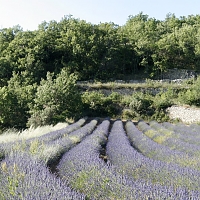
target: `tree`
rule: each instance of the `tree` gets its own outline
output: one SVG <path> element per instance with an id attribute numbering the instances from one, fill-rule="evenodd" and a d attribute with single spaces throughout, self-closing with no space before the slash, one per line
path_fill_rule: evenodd
<path id="1" fill-rule="evenodd" d="M 144 15 L 142 12 L 135 16 L 129 16 L 129 18 L 127 22 L 124 27 L 124 31 L 128 38 L 130 42 L 128 42 L 132 45 L 132 49 L 134 49 L 136 53 L 135 52 L 135 57 L 134 62 L 135 60 L 134 68 L 136 68 L 136 63 L 138 66 L 138 68 L 144 68 L 144 69 L 146 73 L 150 73 L 154 65 L 152 55 L 154 53 L 155 49 L 155 43 L 159 38 L 160 37 L 158 29 L 161 22 L 153 18 L 149 18 L 148 15 Z"/>
<path id="2" fill-rule="evenodd" d="M 21 128 L 21 127 L 20 108 L 18 104 L 17 96 L 12 91 L 11 92 L 7 86 L 3 86 L 5 87 L 0 88 L 0 125 L 1 129 L 6 128 L 13 128 L 13 127 L 17 128 Z"/>

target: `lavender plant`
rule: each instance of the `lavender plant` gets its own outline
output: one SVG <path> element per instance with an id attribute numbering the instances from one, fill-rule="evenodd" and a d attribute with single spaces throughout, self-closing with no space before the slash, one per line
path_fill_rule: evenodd
<path id="1" fill-rule="evenodd" d="M 170 149 L 175 150 L 181 151 L 186 153 L 192 156 L 197 156 L 197 160 L 199 159 L 200 153 L 200 146 L 186 142 L 187 138 L 189 140 L 187 136 L 182 137 L 177 134 L 173 131 L 170 131 L 157 122 L 156 121 L 152 121 L 151 120 L 150 125 L 155 131 L 152 131 L 157 133 L 156 137 L 152 137 L 153 140 L 158 143 L 169 147 Z M 185 138 L 185 140 L 184 141 L 180 138 Z M 189 138 L 192 138 L 190 135 Z"/>
<path id="2" fill-rule="evenodd" d="M 49 143 L 49 142 L 68 135 L 69 133 L 74 131 L 80 128 L 85 122 L 86 118 L 83 118 L 78 121 L 74 123 L 73 124 L 59 130 L 56 130 L 43 135 L 39 137 L 31 138 L 27 140 L 23 139 L 20 139 L 16 141 L 10 142 L 0 143 L 0 158 L 4 156 L 5 154 L 9 154 L 12 151 L 18 151 L 20 150 L 25 151 L 29 151 L 29 148 L 33 147 L 36 143 L 37 150 L 36 148 L 35 151 L 40 151 L 44 149 L 45 144 Z"/>
<path id="3" fill-rule="evenodd" d="M 49 172 L 44 163 L 40 161 L 36 158 L 26 153 L 21 153 L 23 152 L 17 153 L 15 152 L 6 157 L 1 163 L 0 178 L 0 199 L 4 200 L 27 200 L 40 199 L 45 200 L 52 199 L 69 200 L 80 199 L 85 199 L 85 195 L 79 193 L 67 186 L 67 183 L 62 180 Z"/>
<path id="4" fill-rule="evenodd" d="M 157 143 L 150 139 L 151 137 L 155 137 L 159 135 L 156 131 L 155 131 L 148 125 L 143 121 L 140 121 L 138 124 L 139 129 L 144 132 L 144 135 L 142 137 L 150 143 L 151 143 L 151 146 L 145 146 L 141 141 L 134 142 L 134 145 L 143 153 L 145 153 L 145 155 L 154 159 L 160 160 L 171 163 L 174 163 L 184 167 L 191 167 L 189 168 L 200 170 L 200 161 L 196 156 L 192 156 L 186 153 L 176 150 L 172 150 L 168 147 Z"/>
<path id="5" fill-rule="evenodd" d="M 181 163 L 186 161 L 181 157 L 187 155 L 177 151 L 173 151 L 168 148 L 153 141 L 136 128 L 132 122 L 127 122 L 126 127 L 127 137 L 120 120 L 116 121 L 113 125 L 109 135 L 110 121 L 105 119 L 101 124 L 97 126 L 98 120 L 93 120 L 83 126 L 85 119 L 82 119 L 77 122 L 63 129 L 43 135 L 43 136 L 11 143 L 0 143 L 0 199 L 18 200 L 25 199 L 29 200 L 38 199 L 91 199 L 106 200 L 110 199 L 121 200 L 133 199 L 142 200 L 156 200 L 167 199 L 171 200 L 196 199 L 200 199 L 200 171 L 192 169 L 192 165 L 188 167 Z M 47 166 L 57 169 L 57 174 L 51 174 Z M 151 132 L 151 126 L 142 125 L 143 130 Z M 152 133 L 152 138 L 162 134 L 154 130 Z M 163 129 L 167 136 L 167 140 L 171 136 L 168 131 Z M 61 160 L 57 168 L 56 164 L 61 157 Z M 175 163 L 176 158 L 181 160 Z"/>
<path id="6" fill-rule="evenodd" d="M 65 136 L 69 134 L 69 133 L 74 131 L 78 129 L 85 123 L 86 119 L 87 118 L 81 118 L 81 119 L 74 123 L 66 127 L 59 130 L 53 131 L 39 137 L 36 138 L 41 141 L 46 142 L 52 141 Z M 32 139 L 27 140 L 27 142 L 30 141 L 34 140 L 34 138 L 30 138 Z"/>
<path id="7" fill-rule="evenodd" d="M 125 175 L 119 173 L 117 168 L 112 165 L 108 161 L 107 165 L 100 157 L 100 151 L 102 147 L 101 145 L 106 143 L 106 137 L 108 133 L 109 121 L 105 121 L 99 125 L 95 131 L 90 135 L 85 138 L 81 143 L 77 145 L 65 154 L 64 155 L 58 167 L 59 171 L 59 175 L 64 178 L 62 179 L 68 180 L 70 185 L 77 190 L 82 192 L 92 199 L 101 199 L 105 200 L 110 199 L 125 199 L 136 199 L 140 200 L 147 199 L 178 199 L 189 198 L 189 196 L 193 195 L 198 198 L 199 194 L 194 192 L 190 191 L 190 195 L 185 189 L 181 188 L 176 188 L 176 193 L 172 187 L 165 187 L 158 185 L 153 185 L 147 182 L 134 180 Z M 124 165 L 127 163 L 123 163 Z"/>
<path id="8" fill-rule="evenodd" d="M 42 137 L 37 138 L 28 140 L 23 140 L 15 142 L 10 143 L 0 144 L 0 151 L 3 155 L 7 155 L 11 152 L 16 151 L 25 151 L 38 156 L 38 158 L 43 160 L 47 163 L 51 163 L 56 160 L 58 159 L 58 157 L 68 150 L 74 145 L 78 142 L 86 135 L 92 132 L 92 131 L 95 127 L 97 123 L 97 120 L 93 120 L 89 123 L 82 127 L 80 127 L 80 123 L 81 125 L 85 120 L 81 119 L 76 123 L 58 131 L 55 131 L 42 136 Z M 65 134 L 68 132 L 73 134 L 69 137 L 68 133 L 65 137 Z M 77 135 L 75 139 L 74 133 L 75 134 Z M 47 138 L 49 134 L 50 138 Z M 53 135 L 55 132 L 55 136 Z M 79 129 L 76 131 L 74 130 Z"/>
<path id="9" fill-rule="evenodd" d="M 199 125 L 191 124 L 190 126 L 186 126 L 182 124 L 179 124 L 175 125 L 168 122 L 165 122 L 161 124 L 163 126 L 169 130 L 172 130 L 174 132 L 173 136 L 191 144 L 200 145 L 200 133 L 199 135 L 200 130 Z"/>
<path id="10" fill-rule="evenodd" d="M 134 181 L 141 181 L 142 178 L 143 181 L 150 182 L 154 184 L 156 183 L 163 186 L 172 186 L 175 188 L 179 187 L 186 188 L 192 190 L 198 190 L 200 189 L 199 185 L 200 181 L 199 176 L 199 171 L 179 167 L 179 166 L 174 164 L 170 164 L 149 158 L 144 156 L 131 146 L 130 142 L 124 131 L 123 126 L 121 121 L 116 121 L 113 126 L 110 133 L 108 138 L 107 149 L 108 160 L 114 165 L 118 167 L 120 173 L 124 173 L 131 177 L 135 179 Z M 126 130 L 128 135 L 131 141 L 132 135 L 136 132 L 134 131 L 139 131 L 132 122 L 126 122 Z"/>
<path id="11" fill-rule="evenodd" d="M 44 161 L 48 164 L 46 165 L 50 165 L 52 164 L 57 160 L 66 152 L 75 145 L 82 140 L 83 140 L 83 138 L 92 133 L 92 132 L 97 124 L 98 121 L 96 120 L 92 120 L 92 121 L 88 123 L 84 126 L 81 128 L 70 133 L 68 136 L 60 138 L 56 140 L 52 141 L 47 144 L 46 145 L 44 150 L 43 151 L 39 151 L 38 154 L 39 159 L 45 160 Z"/>

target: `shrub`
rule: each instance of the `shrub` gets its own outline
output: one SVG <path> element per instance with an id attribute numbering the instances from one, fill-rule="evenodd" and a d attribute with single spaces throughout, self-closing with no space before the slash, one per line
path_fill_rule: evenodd
<path id="1" fill-rule="evenodd" d="M 82 101 L 84 105 L 84 115 L 87 115 L 93 117 L 97 116 L 102 117 L 108 116 L 112 117 L 117 115 L 119 111 L 119 107 L 118 104 L 120 97 L 117 93 L 112 93 L 111 95 L 107 96 L 100 92 L 95 92 L 97 91 L 89 92 L 87 91 L 82 94 Z"/>
<path id="2" fill-rule="evenodd" d="M 170 120 L 170 119 L 165 110 L 161 109 L 157 109 L 153 112 L 155 113 L 151 116 L 151 120 L 156 120 L 158 122 L 165 122 Z"/>
<path id="3" fill-rule="evenodd" d="M 198 77 L 196 81 L 194 83 L 190 88 L 183 91 L 179 93 L 178 98 L 179 102 L 185 104 L 191 105 L 200 106 L 200 77 Z"/>
<path id="4" fill-rule="evenodd" d="M 25 107 L 20 101 L 15 91 L 6 86 L 2 87 L 4 88 L 0 88 L 0 128 L 23 128 L 26 126 L 26 119 L 27 121 L 26 115 L 26 111 Z"/>
<path id="5" fill-rule="evenodd" d="M 150 95 L 139 92 L 135 93 L 132 96 L 131 103 L 130 101 L 129 107 L 133 112 L 136 117 L 146 115 L 150 115 L 152 112 L 151 106 L 152 102 L 151 96 Z"/>
<path id="6" fill-rule="evenodd" d="M 170 88 L 167 91 L 163 92 L 163 91 L 159 93 L 156 95 L 155 96 L 153 99 L 153 101 L 152 105 L 155 109 L 160 110 L 160 109 L 164 109 L 171 106 L 172 105 L 173 105 L 175 97 L 176 99 L 177 97 L 177 93 L 174 89 Z"/>
<path id="7" fill-rule="evenodd" d="M 81 100 L 81 95 L 76 85 L 77 76 L 73 74 L 69 74 L 66 69 L 62 69 L 61 73 L 54 77 L 54 73 L 47 73 L 47 77 L 46 80 L 42 79 L 39 86 L 38 86 L 34 101 L 30 106 L 30 112 L 31 116 L 28 121 L 28 126 L 32 125 L 35 126 L 50 124 L 55 124 L 62 121 L 65 121 L 66 118 L 76 118 L 81 116 L 82 105 Z"/>

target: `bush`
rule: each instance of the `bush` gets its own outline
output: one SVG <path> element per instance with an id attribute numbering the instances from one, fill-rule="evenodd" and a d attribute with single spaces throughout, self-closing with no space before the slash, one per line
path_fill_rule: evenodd
<path id="1" fill-rule="evenodd" d="M 61 73 L 54 77 L 54 73 L 47 73 L 47 77 L 46 80 L 42 79 L 39 86 L 38 86 L 36 94 L 34 99 L 34 103 L 30 105 L 30 112 L 31 116 L 28 121 L 27 125 L 39 126 L 49 124 L 55 124 L 62 121 L 65 121 L 66 118 L 76 118 L 81 116 L 82 106 L 81 95 L 76 85 L 77 76 L 73 74 L 69 74 L 66 69 L 62 69 Z"/>
<path id="2" fill-rule="evenodd" d="M 129 108 L 132 110 L 133 114 L 137 117 L 145 115 L 150 115 L 152 112 L 151 106 L 152 102 L 152 97 L 150 95 L 139 92 L 132 94 L 132 96 L 131 101 L 129 105 Z"/>
<path id="3" fill-rule="evenodd" d="M 6 86 L 0 88 L 0 127 L 3 128 L 16 127 L 16 123 L 17 125 L 20 119 L 17 117 L 15 117 L 19 115 L 17 114 L 20 113 L 20 109 L 18 103 L 17 97 L 13 91 L 9 90 L 10 89 Z"/>
<path id="4" fill-rule="evenodd" d="M 26 128 L 27 119 L 30 117 L 29 112 L 28 114 L 29 109 L 28 105 L 33 101 L 33 99 L 36 89 L 36 84 L 34 84 L 31 80 L 26 77 L 26 73 L 25 72 L 23 73 L 13 73 L 12 77 L 10 79 L 7 83 L 7 86 L 1 87 L 0 88 L 0 128 L 2 129 L 13 128 L 21 129 Z"/>
<path id="5" fill-rule="evenodd" d="M 163 122 L 169 121 L 170 119 L 165 110 L 163 109 L 157 109 L 153 112 L 155 113 L 151 116 L 151 120 L 155 120 L 160 123 Z"/>
<path id="6" fill-rule="evenodd" d="M 185 104 L 197 106 L 200 106 L 200 77 L 198 77 L 196 81 L 194 83 L 190 88 L 179 93 L 178 98 L 179 102 Z"/>
<path id="7" fill-rule="evenodd" d="M 21 129 L 26 127 L 26 123 L 29 115 L 27 114 L 28 108 L 27 103 L 28 105 L 28 101 L 26 101 L 24 97 L 29 95 L 32 88 L 27 86 L 21 87 L 20 89 L 15 87 L 10 87 L 10 85 L 0 88 L 0 127 L 1 129 L 6 128 L 13 128 Z"/>
<path id="8" fill-rule="evenodd" d="M 113 117 L 117 115 L 119 111 L 119 107 L 120 95 L 117 93 L 112 93 L 111 95 L 107 96 L 100 92 L 96 92 L 96 91 L 91 92 L 85 91 L 82 96 L 82 100 L 84 107 L 84 115 L 86 115 L 92 117 L 98 116 L 101 117 L 105 117 L 110 116 L 108 117 Z"/>
<path id="9" fill-rule="evenodd" d="M 124 109 L 122 112 L 122 113 L 120 118 L 125 119 L 134 119 L 136 117 L 133 111 L 129 109 Z"/>
<path id="10" fill-rule="evenodd" d="M 198 106 L 200 102 L 200 96 L 198 92 L 196 90 L 192 89 L 188 89 L 188 90 L 180 92 L 178 96 L 178 99 L 180 103 L 191 105 L 195 105 Z"/>
<path id="11" fill-rule="evenodd" d="M 161 109 L 165 109 L 171 106 L 172 105 L 173 105 L 175 97 L 176 99 L 177 97 L 177 92 L 174 90 L 170 88 L 171 89 L 169 89 L 165 92 L 161 92 L 156 95 L 153 99 L 153 105 L 152 103 L 153 108 L 159 110 Z"/>

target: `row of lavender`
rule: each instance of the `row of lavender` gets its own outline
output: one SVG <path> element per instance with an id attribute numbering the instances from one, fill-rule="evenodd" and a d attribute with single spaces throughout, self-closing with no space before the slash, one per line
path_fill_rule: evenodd
<path id="1" fill-rule="evenodd" d="M 152 121 L 151 123 L 150 121 L 150 126 L 155 130 L 153 130 L 159 138 L 162 138 L 160 142 L 164 145 L 167 146 L 171 149 L 175 149 L 186 153 L 192 156 L 200 157 L 200 134 L 194 130 L 189 127 L 188 127 L 185 125 L 173 125 L 169 123 L 163 123 L 163 125 L 158 123 L 154 121 Z M 154 135 L 152 139 L 154 140 L 156 139 Z M 171 130 L 169 129 L 171 126 Z M 172 129 L 174 128 L 175 130 Z"/>
<path id="2" fill-rule="evenodd" d="M 142 146 L 141 151 L 146 155 L 151 158 L 164 161 L 170 163 L 175 163 L 181 166 L 186 167 L 192 168 L 196 170 L 200 170 L 200 157 L 198 156 L 199 152 L 199 147 L 196 145 L 189 144 L 183 141 L 176 139 L 178 140 L 172 139 L 174 140 L 168 140 L 171 134 L 169 131 L 163 130 L 163 133 L 161 130 L 157 131 L 149 125 L 142 121 L 140 121 L 138 125 L 139 129 L 144 133 L 144 137 L 152 141 L 150 141 L 154 146 L 151 147 L 151 151 L 150 153 L 148 147 L 144 147 L 144 143 L 138 143 L 134 145 L 136 146 L 140 145 Z M 192 149 L 193 147 L 193 151 L 197 151 L 196 153 L 192 153 Z M 155 127 L 154 123 L 151 125 Z"/>
<path id="3" fill-rule="evenodd" d="M 109 120 L 105 120 L 97 126 L 97 119 L 92 121 L 83 126 L 85 119 L 81 119 L 76 123 L 56 132 L 47 134 L 38 138 L 26 141 L 21 141 L 17 144 L 12 144 L 10 149 L 5 143 L 1 148 L 5 159 L 1 162 L 0 175 L 0 199 L 88 199 L 136 199 L 141 200 L 146 199 L 150 200 L 159 199 L 200 199 L 200 172 L 199 172 L 197 155 L 192 155 L 187 152 L 175 150 L 167 146 L 167 138 L 172 135 L 176 135 L 175 130 L 165 128 L 163 124 L 161 128 L 157 122 L 152 122 L 150 126 L 141 121 L 139 124 L 139 129 L 130 121 L 126 122 L 125 129 L 121 120 L 117 120 L 111 125 Z M 57 175 L 50 173 L 48 166 L 55 163 L 58 158 L 61 158 L 57 170 Z M 102 149 L 106 152 L 107 158 L 107 163 L 101 157 Z M 198 126 L 194 126 L 193 129 L 198 130 Z M 163 140 L 158 140 L 159 136 Z M 187 157 L 191 159 L 187 162 Z M 156 141 L 162 141 L 160 144 Z"/>
<path id="4" fill-rule="evenodd" d="M 49 133 L 40 137 L 31 140 L 23 141 L 18 141 L 17 144 L 13 143 L 6 143 L 1 145 L 1 151 L 5 158 L 1 161 L 0 172 L 0 199 L 11 200 L 25 199 L 29 200 L 38 199 L 85 199 L 85 195 L 77 192 L 73 188 L 69 187 L 67 181 L 62 180 L 54 174 L 51 173 L 47 165 L 51 162 L 74 146 L 79 142 L 87 135 L 92 133 L 95 128 L 97 124 L 97 120 L 93 120 L 84 126 L 81 126 L 85 123 L 85 119 L 82 119 L 77 122 L 63 129 Z"/>
<path id="5" fill-rule="evenodd" d="M 62 129 L 50 132 L 39 137 L 33 138 L 26 140 L 17 140 L 19 141 L 1 143 L 0 146 L 0 159 L 4 157 L 8 154 L 13 151 L 24 150 L 31 147 L 31 145 L 36 145 L 41 146 L 48 143 L 49 142 L 56 141 L 54 140 L 58 139 L 68 135 L 67 134 L 78 129 L 85 123 L 86 119 L 84 118 L 81 119 L 75 123 Z"/>
<path id="6" fill-rule="evenodd" d="M 73 190 L 72 188 L 68 187 L 67 183 L 62 180 L 51 173 L 45 165 L 45 163 L 30 155 L 29 154 L 20 152 L 21 153 L 15 153 L 11 154 L 3 160 L 1 164 L 0 179 L 1 184 L 0 185 L 0 200 L 33 200 L 44 199 L 42 200 L 51 199 L 62 199 L 60 200 L 69 199 L 85 199 L 85 195 L 79 193 Z"/>
<path id="7" fill-rule="evenodd" d="M 173 124 L 166 122 L 161 124 L 163 129 L 163 127 L 165 128 L 172 132 L 171 136 L 178 138 L 186 142 L 193 144 L 200 145 L 200 126 L 196 124 L 192 124 L 188 126 L 185 125 L 180 123 L 180 124 L 173 125 Z"/>
<path id="8" fill-rule="evenodd" d="M 126 131 L 125 133 L 121 120 L 114 122 L 110 134 L 108 134 L 108 121 L 104 121 L 93 133 L 93 134 L 85 138 L 85 140 L 69 151 L 63 156 L 58 168 L 59 168 L 59 174 L 64 180 L 68 180 L 70 185 L 77 190 L 84 193 L 91 199 L 199 199 L 200 195 L 199 191 L 200 187 L 200 171 L 189 168 L 180 166 L 176 164 L 155 160 L 144 155 L 131 145 L 130 140 L 134 145 L 134 139 L 136 134 L 137 139 L 142 141 L 144 134 L 138 130 L 132 122 L 126 122 Z M 104 146 L 106 141 L 106 136 L 108 139 L 106 146 L 106 152 L 108 161 L 106 164 L 99 156 L 102 146 Z M 140 139 L 137 135 L 141 135 Z M 126 134 L 127 131 L 128 137 Z"/>
<path id="9" fill-rule="evenodd" d="M 119 166 L 120 170 L 135 178 L 141 178 L 146 181 L 151 181 L 152 183 L 156 183 L 160 184 L 164 186 L 172 186 L 175 188 L 184 188 L 190 190 L 196 190 L 200 191 L 200 179 L 199 177 L 200 173 L 199 171 L 177 165 L 177 164 L 165 162 L 160 159 L 159 160 L 159 156 L 163 157 L 168 157 L 170 152 L 163 148 L 158 144 L 153 141 L 137 129 L 133 123 L 129 121 L 126 124 L 126 129 L 127 135 L 126 135 L 120 122 L 118 122 L 117 130 L 112 130 L 110 135 L 108 139 L 107 149 L 110 160 L 113 164 Z M 152 156 L 154 153 L 157 157 L 155 160 Z"/>

